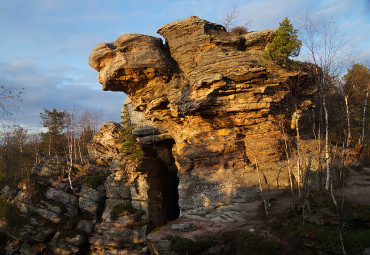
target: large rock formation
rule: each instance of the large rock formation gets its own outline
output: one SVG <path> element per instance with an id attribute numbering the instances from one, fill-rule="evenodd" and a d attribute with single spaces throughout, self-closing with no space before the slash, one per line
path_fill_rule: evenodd
<path id="1" fill-rule="evenodd" d="M 292 132 L 295 126 L 295 105 L 300 112 L 312 104 L 310 99 L 315 91 L 311 81 L 310 66 L 297 63 L 299 71 L 289 70 L 277 66 L 261 57 L 262 52 L 275 34 L 275 30 L 266 30 L 241 34 L 227 33 L 222 26 L 194 17 L 164 25 L 157 32 L 167 40 L 164 45 L 161 39 L 150 36 L 135 34 L 122 35 L 113 43 L 102 43 L 95 47 L 90 56 L 89 64 L 100 73 L 98 78 L 104 90 L 121 91 L 127 94 L 135 111 L 143 113 L 153 126 L 163 130 L 172 136 L 175 143 L 172 150 L 178 169 L 179 187 L 179 204 L 182 216 L 196 218 L 200 217 L 218 221 L 232 221 L 241 220 L 257 210 L 259 197 L 258 180 L 254 165 L 259 165 L 267 184 L 271 187 L 278 185 L 287 185 L 288 176 L 284 166 L 285 155 L 282 128 L 288 132 Z"/>

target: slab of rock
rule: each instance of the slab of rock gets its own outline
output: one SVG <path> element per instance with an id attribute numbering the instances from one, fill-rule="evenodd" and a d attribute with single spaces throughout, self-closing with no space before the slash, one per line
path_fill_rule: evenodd
<path id="1" fill-rule="evenodd" d="M 61 190 L 58 190 L 51 188 L 47 190 L 46 195 L 47 198 L 54 201 L 59 202 L 65 205 L 77 205 L 78 198 L 75 196 L 69 193 L 65 192 Z"/>
<path id="2" fill-rule="evenodd" d="M 160 132 L 155 128 L 151 126 L 140 126 L 136 128 L 132 131 L 132 134 L 138 137 L 147 136 L 152 136 L 160 134 Z"/>

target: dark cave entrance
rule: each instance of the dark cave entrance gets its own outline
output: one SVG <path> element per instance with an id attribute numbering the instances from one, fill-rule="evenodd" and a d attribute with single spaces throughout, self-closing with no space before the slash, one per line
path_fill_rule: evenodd
<path id="1" fill-rule="evenodd" d="M 178 202 L 179 197 L 178 192 L 178 188 L 179 180 L 177 176 L 177 169 L 174 158 L 172 154 L 172 148 L 175 143 L 173 140 L 166 140 L 153 144 L 155 145 L 142 145 L 142 149 L 144 150 L 146 157 L 143 163 L 143 167 L 148 171 L 148 180 L 149 188 L 148 192 L 149 206 L 149 224 L 147 230 L 148 233 L 158 227 L 164 225 L 168 222 L 178 218 L 180 213 L 180 210 Z"/>

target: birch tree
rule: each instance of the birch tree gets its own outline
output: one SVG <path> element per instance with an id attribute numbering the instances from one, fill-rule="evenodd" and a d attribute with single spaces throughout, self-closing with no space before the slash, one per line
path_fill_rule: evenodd
<path id="1" fill-rule="evenodd" d="M 324 112 L 325 128 L 325 148 L 326 176 L 325 189 L 329 190 L 331 178 L 329 132 L 329 121 L 327 104 L 326 93 L 331 84 L 332 78 L 333 77 L 337 76 L 341 66 L 340 60 L 343 60 L 345 54 L 345 50 L 346 43 L 343 37 L 339 34 L 338 29 L 335 23 L 332 19 L 328 19 L 323 16 L 317 15 L 310 16 L 307 14 L 300 17 L 299 20 L 301 25 L 299 29 L 303 45 L 301 50 L 306 60 L 315 64 L 316 68 L 315 82 L 319 90 L 322 107 Z"/>
<path id="2" fill-rule="evenodd" d="M 370 89 L 370 70 L 367 66 L 360 64 L 353 64 L 352 67 L 347 70 L 347 74 L 343 75 L 343 92 L 345 100 L 347 100 L 346 97 L 351 99 L 351 106 L 346 107 L 349 115 L 350 111 L 354 116 L 354 120 L 357 120 L 357 125 L 361 131 L 357 133 L 358 141 L 360 144 L 364 144 L 365 131 L 366 127 L 366 112 L 368 101 L 368 97 Z"/>

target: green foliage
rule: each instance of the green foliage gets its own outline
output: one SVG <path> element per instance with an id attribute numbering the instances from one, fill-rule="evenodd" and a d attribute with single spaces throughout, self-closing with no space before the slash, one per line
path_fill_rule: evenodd
<path id="1" fill-rule="evenodd" d="M 350 119 L 351 131 L 352 140 L 357 142 L 362 135 L 363 121 L 363 111 L 365 104 L 366 96 L 370 89 L 370 71 L 369 67 L 361 64 L 354 64 L 351 68 L 347 70 L 347 74 L 343 75 L 342 94 L 348 98 L 348 106 L 350 115 Z M 369 133 L 370 131 L 366 123 L 369 123 L 370 115 L 370 98 L 368 95 L 367 102 L 367 107 L 365 117 L 365 131 L 364 144 L 369 143 Z"/>
<path id="2" fill-rule="evenodd" d="M 299 41 L 297 35 L 298 30 L 293 28 L 293 26 L 290 22 L 290 20 L 286 17 L 280 24 L 279 28 L 277 29 L 276 34 L 271 43 L 267 47 L 267 48 L 263 54 L 263 57 L 273 61 L 279 65 L 285 66 L 289 63 L 288 57 L 298 57 L 302 43 L 300 39 Z"/>
<path id="3" fill-rule="evenodd" d="M 349 254 L 361 254 L 366 248 L 370 247 L 370 229 L 363 229 L 365 230 L 355 231 L 345 231 L 343 234 L 343 240 L 346 250 L 350 252 Z"/>
<path id="4" fill-rule="evenodd" d="M 131 123 L 131 122 L 128 109 L 126 104 L 122 113 L 121 119 L 122 119 L 121 123 L 121 127 L 120 129 L 122 138 L 121 139 L 122 145 L 119 151 L 125 155 L 128 155 L 131 161 L 134 161 L 139 160 L 144 157 L 144 153 L 138 144 L 137 144 L 136 139 L 133 135 L 132 132 L 135 128 Z"/>
<path id="5" fill-rule="evenodd" d="M 190 239 L 184 238 L 178 236 L 174 236 L 169 240 L 171 240 L 170 249 L 180 255 L 197 255 L 211 247 L 213 243 L 211 241 L 202 238 L 195 241 L 194 241 Z"/>
<path id="6" fill-rule="evenodd" d="M 343 215 L 344 213 L 347 218 L 355 219 L 354 220 L 363 222 L 365 224 L 370 224 L 370 206 L 368 205 L 363 205 L 353 202 L 345 202 L 344 206 Z"/>
<path id="7" fill-rule="evenodd" d="M 126 215 L 133 214 L 138 211 L 138 210 L 134 208 L 131 202 L 125 202 L 127 203 L 119 204 L 115 205 L 111 211 L 110 214 L 113 218 L 119 217 L 117 216 L 121 215 Z"/>
<path id="8" fill-rule="evenodd" d="M 360 64 L 353 64 L 351 68 L 347 70 L 347 74 L 344 75 L 343 78 L 344 81 L 343 90 L 344 93 L 354 97 L 359 100 L 361 97 L 361 99 L 365 96 L 367 91 L 369 91 L 370 75 L 370 70 L 367 66 Z M 363 102 L 359 102 L 361 106 Z"/>
<path id="9" fill-rule="evenodd" d="M 235 245 L 236 247 L 236 254 L 238 255 L 251 254 L 249 255 L 278 254 L 285 254 L 282 244 L 278 242 L 272 240 L 268 240 L 258 235 L 249 232 L 243 231 L 238 231 L 236 235 Z"/>
<path id="10" fill-rule="evenodd" d="M 54 108 L 52 111 L 44 108 L 44 113 L 40 113 L 41 118 L 43 127 L 47 128 L 47 132 L 41 134 L 41 139 L 42 141 L 41 148 L 45 153 L 49 154 L 49 152 L 54 154 L 63 155 L 65 152 L 64 147 L 65 149 L 66 139 L 64 133 L 66 126 L 65 117 L 67 116 L 67 112 L 58 110 Z"/>
<path id="11" fill-rule="evenodd" d="M 95 189 L 101 184 L 103 183 L 106 178 L 105 176 L 85 176 L 84 179 L 84 184 L 89 187 Z"/>

